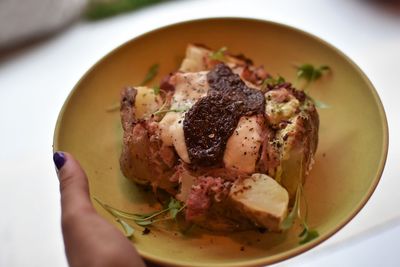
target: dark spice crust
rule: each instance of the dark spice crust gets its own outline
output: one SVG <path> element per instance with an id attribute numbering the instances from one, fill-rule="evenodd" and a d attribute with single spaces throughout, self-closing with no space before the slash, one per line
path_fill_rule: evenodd
<path id="1" fill-rule="evenodd" d="M 227 140 L 231 135 L 236 127 L 240 116 L 237 111 L 244 103 L 232 102 L 230 98 L 222 94 L 213 94 L 199 100 L 189 111 L 186 115 L 183 124 L 185 139 L 186 144 L 188 148 L 188 153 L 192 164 L 203 166 L 211 166 L 221 161 L 226 146 Z"/>
<path id="2" fill-rule="evenodd" d="M 137 93 L 136 89 L 132 87 L 127 87 L 122 90 L 121 95 L 121 105 L 120 109 L 121 113 L 121 121 L 124 132 L 124 139 L 127 138 L 127 133 L 131 132 L 131 131 L 133 127 L 136 123 L 137 121 L 135 116 L 136 114 L 136 110 L 134 105 Z"/>
<path id="3" fill-rule="evenodd" d="M 240 117 L 245 115 L 249 116 L 255 114 L 263 114 L 265 107 L 265 98 L 261 91 L 247 87 L 240 77 L 232 72 L 230 68 L 223 64 L 219 64 L 207 74 L 207 78 L 210 88 L 207 96 L 201 99 L 186 113 L 183 125 L 186 145 L 188 149 L 189 157 L 193 165 L 204 166 L 211 166 L 221 163 L 227 142 L 238 124 Z"/>
<path id="4" fill-rule="evenodd" d="M 239 107 L 241 108 L 235 112 L 242 113 L 239 115 L 250 115 L 254 114 L 263 113 L 265 109 L 265 98 L 262 92 L 258 90 L 247 87 L 245 83 L 240 79 L 239 75 L 233 73 L 231 69 L 227 66 L 223 64 L 219 64 L 207 74 L 207 80 L 210 87 L 209 94 L 222 93 L 230 98 L 232 102 L 241 102 L 244 104 Z"/>

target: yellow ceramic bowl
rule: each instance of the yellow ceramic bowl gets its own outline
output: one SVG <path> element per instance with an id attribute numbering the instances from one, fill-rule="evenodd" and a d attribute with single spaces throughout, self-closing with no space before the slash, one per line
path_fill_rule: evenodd
<path id="1" fill-rule="evenodd" d="M 311 63 L 318 66 L 324 64 L 331 66 L 332 74 L 313 85 L 309 92 L 315 98 L 329 104 L 330 108 L 320 110 L 320 140 L 314 167 L 305 185 L 306 197 L 308 201 L 309 225 L 319 231 L 320 237 L 304 245 L 298 245 L 299 226 L 295 227 L 285 234 L 249 232 L 221 235 L 196 230 L 188 236 L 167 229 L 153 228 L 149 235 L 141 235 L 141 228 L 132 223 L 137 230 L 132 241 L 143 257 L 167 265 L 190 266 L 254 266 L 268 264 L 283 260 L 308 250 L 330 237 L 354 217 L 371 196 L 380 178 L 387 154 L 388 138 L 387 124 L 384 111 L 378 96 L 371 83 L 358 67 L 342 53 L 330 45 L 314 36 L 293 28 L 275 23 L 250 19 L 222 18 L 191 21 L 162 28 L 133 39 L 108 54 L 87 72 L 74 88 L 64 105 L 58 119 L 54 140 L 54 149 L 71 152 L 81 163 L 88 175 L 90 184 L 90 193 L 107 203 L 122 210 L 143 212 L 150 209 L 147 195 L 121 175 L 118 161 L 121 149 L 122 137 L 119 112 L 106 112 L 107 108 L 119 101 L 119 92 L 123 86 L 140 84 L 150 65 L 160 63 L 160 73 L 156 78 L 157 82 L 164 75 L 177 69 L 188 42 L 203 43 L 215 49 L 225 46 L 232 52 L 245 54 L 257 64 L 263 64 L 268 72 L 284 76 L 289 80 L 295 81 L 295 71 L 292 64 Z M 97 211 L 112 223 L 119 227 L 108 213 L 96 204 Z"/>

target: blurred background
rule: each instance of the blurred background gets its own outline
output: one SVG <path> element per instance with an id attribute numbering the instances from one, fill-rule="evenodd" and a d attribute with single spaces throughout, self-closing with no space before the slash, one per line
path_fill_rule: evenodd
<path id="1" fill-rule="evenodd" d="M 400 245 L 400 210 L 397 205 L 400 201 L 398 172 L 400 159 L 399 124 L 400 106 L 397 100 L 400 96 L 398 78 L 400 74 L 400 1 L 344 0 L 314 0 L 292 1 L 248 0 L 244 1 L 226 0 L 34 0 L 28 1 L 0 0 L 0 211 L 0 266 L 67 266 L 61 235 L 58 184 L 52 161 L 52 140 L 56 119 L 63 103 L 72 88 L 82 75 L 97 61 L 112 49 L 132 38 L 155 28 L 182 21 L 199 18 L 227 16 L 255 18 L 274 21 L 293 26 L 309 32 L 329 42 L 341 50 L 360 66 L 375 86 L 386 110 L 389 125 L 390 145 L 386 167 L 379 185 L 371 199 L 364 208 L 347 226 L 321 245 L 299 256 L 276 265 L 277 266 L 400 266 L 400 256 L 397 249 Z"/>

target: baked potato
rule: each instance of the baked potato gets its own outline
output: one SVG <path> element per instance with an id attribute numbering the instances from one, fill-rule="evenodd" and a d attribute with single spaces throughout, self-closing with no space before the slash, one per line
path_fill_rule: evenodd
<path id="1" fill-rule="evenodd" d="M 178 71 L 165 77 L 161 83 L 159 93 L 148 87 L 130 87 L 122 89 L 121 98 L 121 119 L 124 132 L 122 153 L 120 159 L 121 170 L 126 177 L 139 184 L 146 184 L 152 187 L 154 191 L 164 190 L 185 204 L 184 214 L 185 220 L 209 229 L 229 231 L 254 227 L 265 227 L 272 231 L 280 231 L 282 221 L 286 215 L 299 183 L 304 183 L 313 163 L 313 158 L 317 147 L 319 120 L 317 111 L 311 99 L 303 92 L 294 88 L 290 83 L 275 80 L 261 67 L 254 66 L 252 61 L 241 55 L 233 55 L 224 50 L 214 52 L 202 45 L 188 44 L 186 55 Z"/>

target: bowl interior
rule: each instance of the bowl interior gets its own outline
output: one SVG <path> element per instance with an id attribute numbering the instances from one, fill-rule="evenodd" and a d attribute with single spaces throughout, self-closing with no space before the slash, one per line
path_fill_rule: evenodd
<path id="1" fill-rule="evenodd" d="M 319 231 L 320 237 L 304 245 L 298 245 L 298 226 L 283 234 L 247 232 L 224 235 L 197 230 L 186 236 L 173 230 L 153 228 L 149 235 L 141 235 L 141 228 L 132 223 L 137 230 L 132 241 L 143 256 L 160 263 L 186 266 L 190 265 L 203 266 L 235 266 L 268 264 L 296 255 L 320 243 L 338 230 L 352 218 L 364 205 L 377 185 L 384 165 L 387 151 L 387 128 L 385 115 L 379 99 L 372 85 L 355 64 L 337 50 L 317 38 L 298 30 L 274 23 L 245 19 L 210 19 L 188 22 L 166 27 L 149 33 L 132 40 L 113 51 L 86 73 L 76 86 L 65 103 L 58 120 L 54 140 L 54 149 L 68 151 L 75 155 L 88 174 L 91 195 L 121 210 L 142 212 L 151 209 L 151 201 L 147 194 L 138 189 L 135 184 L 125 179 L 119 169 L 119 158 L 122 140 L 119 112 L 107 112 L 106 109 L 119 101 L 119 92 L 123 86 L 140 84 L 151 64 L 160 63 L 160 71 L 153 84 L 158 83 L 162 76 L 177 69 L 182 58 L 187 44 L 191 42 L 205 44 L 215 49 L 225 46 L 232 52 L 241 53 L 254 60 L 256 66 L 261 64 L 273 75 L 280 74 L 289 81 L 296 82 L 296 74 L 292 64 L 312 63 L 317 66 L 325 64 L 331 67 L 333 73 L 312 85 L 309 92 L 314 98 L 329 104 L 330 108 L 319 110 L 320 120 L 319 143 L 314 167 L 305 185 L 305 194 L 308 204 L 308 224 Z M 97 211 L 112 223 L 117 225 L 111 216 L 96 204 Z"/>

